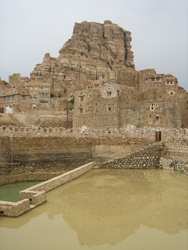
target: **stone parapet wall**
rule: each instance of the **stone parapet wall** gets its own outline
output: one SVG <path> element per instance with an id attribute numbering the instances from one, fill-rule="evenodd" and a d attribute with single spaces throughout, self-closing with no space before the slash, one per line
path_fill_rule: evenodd
<path id="1" fill-rule="evenodd" d="M 66 129 L 62 127 L 25 127 L 5 126 L 0 126 L 0 136 L 11 136 L 9 135 L 16 136 L 39 136 L 46 137 L 59 135 L 57 136 L 62 137 L 84 137 L 88 136 L 90 137 L 94 137 L 102 135 L 106 135 L 121 136 L 121 135 L 130 137 L 145 138 L 155 141 L 155 131 L 162 131 L 162 140 L 166 142 L 172 138 L 177 139 L 184 139 L 188 140 L 188 129 L 168 129 L 162 128 L 142 127 L 138 128 L 134 126 L 130 126 L 123 128 L 117 129 L 113 128 L 103 129 L 96 129 L 84 127 L 75 129 Z"/>
<path id="2" fill-rule="evenodd" d="M 47 192 L 60 186 L 78 177 L 91 170 L 95 165 L 95 163 L 91 162 L 78 168 L 51 179 L 42 183 L 36 185 L 27 189 L 20 191 L 19 195 L 20 201 L 16 202 L 12 202 L 0 201 L 0 216 L 4 216 L 17 217 L 28 211 L 45 202 L 46 202 L 46 192 Z"/>

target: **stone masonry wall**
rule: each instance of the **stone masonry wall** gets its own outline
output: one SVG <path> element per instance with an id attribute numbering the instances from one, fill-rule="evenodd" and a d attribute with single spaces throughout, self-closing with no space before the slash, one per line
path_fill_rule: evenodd
<path id="1" fill-rule="evenodd" d="M 188 138 L 184 137 L 185 138 L 176 138 L 176 139 L 172 137 L 173 138 L 167 138 L 165 144 L 165 150 L 164 150 L 160 160 L 160 167 L 164 169 L 167 169 L 178 170 L 187 174 L 188 174 Z"/>
<path id="2" fill-rule="evenodd" d="M 79 165 L 85 164 L 91 161 L 96 161 L 95 148 L 99 149 L 101 148 L 96 146 L 102 146 L 103 152 L 106 146 L 106 152 L 111 148 L 122 148 L 128 145 L 147 145 L 155 142 L 155 137 L 156 129 L 147 127 L 143 128 L 138 128 L 131 126 L 124 129 L 108 129 L 104 130 L 83 128 L 74 130 L 66 130 L 62 128 L 46 128 L 46 129 L 38 127 L 22 127 L 18 128 L 10 126 L 8 127 L 2 126 L 4 127 L 0 127 L 0 185 L 7 183 L 11 183 L 23 181 L 46 180 L 75 168 Z M 177 165 L 175 168 L 179 168 L 179 165 L 184 166 L 188 163 L 188 129 L 163 129 L 158 128 L 161 132 L 162 141 L 165 143 L 165 150 L 161 156 L 161 168 L 168 168 L 170 163 Z M 138 164 L 144 163 L 143 159 L 139 159 Z M 100 152 L 97 150 L 97 157 L 100 157 Z"/>
<path id="3" fill-rule="evenodd" d="M 161 155 L 164 148 L 164 147 L 163 143 L 154 143 L 132 154 L 128 155 L 125 157 L 114 160 L 111 161 L 104 164 L 101 164 L 100 168 L 112 168 L 119 169 L 117 168 L 124 169 L 146 169 L 159 168 L 159 164 Z"/>

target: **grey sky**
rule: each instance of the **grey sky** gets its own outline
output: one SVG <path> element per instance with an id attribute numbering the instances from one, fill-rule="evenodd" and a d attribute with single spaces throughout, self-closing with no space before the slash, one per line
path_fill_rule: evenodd
<path id="1" fill-rule="evenodd" d="M 98 22 L 102 23 L 106 20 L 110 20 L 127 30 L 132 31 L 132 49 L 134 53 L 134 60 L 137 70 L 152 68 L 156 69 L 157 73 L 170 73 L 179 78 L 179 85 L 183 87 L 188 91 L 188 0 L 0 0 L 0 77 L 5 80 L 8 80 L 8 76 L 14 73 L 20 73 L 24 76 L 28 76 L 34 68 L 36 64 L 41 63 L 45 53 L 49 52 L 54 57 L 59 56 L 58 52 L 63 45 L 72 35 L 73 27 L 75 22 L 90 21 Z"/>

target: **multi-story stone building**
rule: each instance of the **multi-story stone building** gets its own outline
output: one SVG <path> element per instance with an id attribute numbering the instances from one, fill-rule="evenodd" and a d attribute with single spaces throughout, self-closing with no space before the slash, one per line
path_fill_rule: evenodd
<path id="1" fill-rule="evenodd" d="M 9 83 L 10 87 L 15 88 L 23 88 L 25 84 L 26 83 L 30 81 L 31 80 L 27 77 L 22 77 L 21 74 L 17 73 L 13 73 L 15 74 L 9 76 Z"/>
<path id="2" fill-rule="evenodd" d="M 135 88 L 117 84 L 103 83 L 95 84 L 94 86 L 90 86 L 86 89 L 75 92 L 75 107 L 74 120 L 73 124 L 74 128 L 85 126 L 95 128 L 122 128 L 131 125 L 139 127 L 147 126 L 158 127 L 165 127 L 170 128 L 177 127 L 181 127 L 182 121 L 178 96 L 178 87 L 176 78 L 170 75 L 170 79 L 174 79 L 174 84 L 173 89 L 165 83 L 169 76 L 163 75 L 164 80 L 159 80 L 162 82 L 161 86 L 150 87 L 148 91 L 138 92 Z"/>
<path id="3" fill-rule="evenodd" d="M 3 113 L 9 114 L 14 112 L 27 111 L 29 108 L 30 93 L 29 90 L 25 89 L 14 88 L 10 88 L 5 90 L 0 89 L 0 106 L 4 111 Z"/>

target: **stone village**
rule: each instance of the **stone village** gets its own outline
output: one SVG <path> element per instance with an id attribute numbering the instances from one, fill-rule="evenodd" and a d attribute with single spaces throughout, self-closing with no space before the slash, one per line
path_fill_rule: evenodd
<path id="1" fill-rule="evenodd" d="M 112 128 L 120 129 L 132 125 L 138 127 L 142 127 L 147 126 L 152 127 L 175 128 L 188 128 L 188 93 L 178 85 L 178 79 L 174 76 L 170 74 L 159 74 L 153 69 L 149 69 L 138 71 L 135 70 L 133 53 L 131 50 L 131 33 L 114 24 L 109 21 L 105 21 L 104 24 L 83 22 L 75 25 L 72 37 L 65 44 L 59 51 L 60 54 L 58 58 L 50 57 L 49 53 L 45 54 L 42 64 L 38 64 L 30 74 L 30 78 L 15 74 L 9 76 L 9 83 L 1 81 L 0 86 L 0 112 L 6 114 L 11 114 L 8 118 L 0 117 L 0 125 L 33 126 L 61 127 L 77 129 L 82 127 L 107 129 Z"/>
<path id="2" fill-rule="evenodd" d="M 21 181 L 42 180 L 47 180 L 60 174 L 65 170 L 72 170 L 79 166 L 92 162 L 97 162 L 101 168 L 158 168 L 179 170 L 188 174 L 188 94 L 178 83 L 178 79 L 170 74 L 157 73 L 154 69 L 148 69 L 137 71 L 135 69 L 133 52 L 131 50 L 131 33 L 108 20 L 102 24 L 83 21 L 85 22 L 75 24 L 72 36 L 59 51 L 59 57 L 55 58 L 46 53 L 41 64 L 37 64 L 29 77 L 23 77 L 17 73 L 9 76 L 9 83 L 0 81 L 0 159 L 1 163 L 0 172 L 0 185 Z M 8 210 L 5 205 L 0 206 L 0 210 L 5 215 Z M 33 202 L 35 194 L 30 194 Z M 36 198 L 36 202 L 33 206 L 41 202 Z M 42 197 L 43 203 L 45 199 L 43 192 Z"/>

